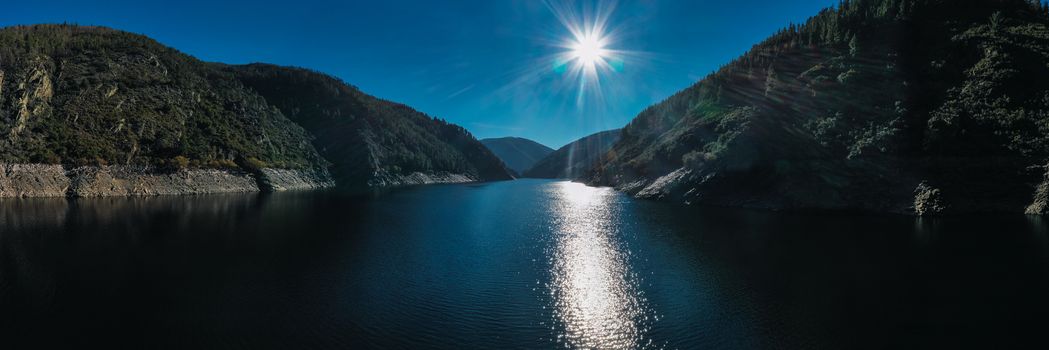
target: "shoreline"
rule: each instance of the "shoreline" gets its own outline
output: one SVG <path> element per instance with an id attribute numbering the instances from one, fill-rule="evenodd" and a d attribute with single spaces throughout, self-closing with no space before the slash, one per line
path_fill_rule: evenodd
<path id="1" fill-rule="evenodd" d="M 233 193 L 274 192 L 331 188 L 336 186 L 328 171 L 266 168 L 253 172 L 219 169 L 187 169 L 170 172 L 159 171 L 150 167 L 120 166 L 86 166 L 67 168 L 61 165 L 36 163 L 22 164 L 0 163 L 0 198 L 67 197 L 117 197 Z"/>

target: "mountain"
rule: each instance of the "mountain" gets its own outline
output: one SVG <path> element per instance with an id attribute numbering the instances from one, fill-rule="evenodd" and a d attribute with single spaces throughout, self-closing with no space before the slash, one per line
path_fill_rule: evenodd
<path id="1" fill-rule="evenodd" d="M 824 10 L 801 25 L 791 25 L 692 86 L 643 111 L 622 131 L 621 140 L 589 171 L 590 184 L 611 185 L 642 198 L 656 198 L 696 204 L 806 210 L 815 209 L 875 211 L 923 215 L 986 211 L 1046 213 L 1049 196 L 1047 165 L 1049 154 L 1049 9 L 1043 4 L 1021 0 L 852 0 Z"/>
<path id="2" fill-rule="evenodd" d="M 428 116 L 405 105 L 372 97 L 333 77 L 303 69 L 261 64 L 252 64 L 241 66 L 226 66 L 222 69 L 262 96 L 291 120 L 304 128 L 315 137 L 313 143 L 324 157 L 333 163 L 332 172 L 342 186 L 357 188 L 372 188 L 421 183 L 504 180 L 513 179 L 511 173 L 496 156 L 462 127 Z"/>
<path id="3" fill-rule="evenodd" d="M 97 165 L 118 164 L 163 166 L 175 163 L 174 159 L 181 156 L 190 160 L 187 166 L 208 167 L 245 167 L 250 162 L 289 168 L 320 166 L 324 163 L 310 144 L 299 142 L 309 138 L 307 133 L 237 81 L 233 76 L 145 37 L 104 28 L 56 25 L 10 27 L 0 30 L 0 126 L 0 160 L 10 163 L 43 163 L 77 165 Z"/>
<path id="4" fill-rule="evenodd" d="M 559 149 L 540 161 L 532 168 L 523 173 L 524 177 L 539 178 L 550 178 L 577 179 L 583 177 L 601 156 L 605 154 L 620 137 L 620 130 L 611 130 L 590 135 L 575 141 Z"/>
<path id="5" fill-rule="evenodd" d="M 203 62 L 142 36 L 106 28 L 68 25 L 37 25 L 0 28 L 0 164 L 5 170 L 0 176 L 0 196 L 77 195 L 110 195 L 227 192 L 331 187 L 330 166 L 340 186 L 352 189 L 376 188 L 411 183 L 505 179 L 511 176 L 498 159 L 461 127 L 428 117 L 406 106 L 370 97 L 330 76 L 298 69 L 264 65 L 234 66 Z"/>
<path id="6" fill-rule="evenodd" d="M 492 138 L 479 140 L 486 146 L 507 165 L 507 167 L 519 174 L 523 174 L 527 170 L 539 161 L 555 150 L 531 140 L 515 137 L 505 137 L 503 138 Z"/>

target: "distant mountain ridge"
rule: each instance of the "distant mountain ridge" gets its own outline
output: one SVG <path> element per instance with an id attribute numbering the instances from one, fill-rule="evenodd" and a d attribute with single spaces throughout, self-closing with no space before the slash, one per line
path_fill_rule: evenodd
<path id="1" fill-rule="evenodd" d="M 846 0 L 798 25 L 792 25 L 753 47 L 750 51 L 694 85 L 641 112 L 622 132 L 622 138 L 588 175 L 589 184 L 614 186 L 636 196 L 698 204 L 783 209 L 821 209 L 878 211 L 921 215 L 985 211 L 1049 213 L 1049 68 L 1049 7 L 1039 1 L 1011 0 Z"/>
<path id="2" fill-rule="evenodd" d="M 517 137 L 505 137 L 501 138 L 491 138 L 479 140 L 486 146 L 507 165 L 507 167 L 519 174 L 523 174 L 527 170 L 531 168 L 539 161 L 555 151 L 553 149 L 534 141 L 528 139 Z"/>
<path id="3" fill-rule="evenodd" d="M 581 138 L 566 145 L 549 155 L 523 174 L 525 177 L 559 179 L 578 179 L 588 175 L 590 170 L 595 164 L 620 138 L 620 130 L 616 129 L 597 133 Z"/>
<path id="4" fill-rule="evenodd" d="M 69 25 L 34 25 L 0 28 L 0 164 L 11 164 L 0 178 L 0 196 L 161 194 L 293 189 L 331 186 L 330 167 L 339 186 L 356 192 L 417 183 L 499 180 L 513 178 L 508 169 L 464 128 L 425 115 L 406 106 L 369 96 L 333 77 L 302 69 L 259 64 L 239 66 L 203 62 L 143 36 L 106 28 Z M 213 178 L 216 171 L 230 180 L 205 187 L 193 178 Z M 34 191 L 23 187 L 52 182 L 46 191 Z M 48 169 L 46 182 L 38 172 L 28 169 Z M 61 165 L 45 167 L 20 166 L 16 164 Z"/>

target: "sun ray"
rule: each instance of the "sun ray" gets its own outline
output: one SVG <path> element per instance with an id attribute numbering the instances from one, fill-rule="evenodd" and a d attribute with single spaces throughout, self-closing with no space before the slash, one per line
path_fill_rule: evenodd
<path id="1" fill-rule="evenodd" d="M 597 2 L 591 7 L 576 7 L 574 2 L 553 2 L 547 1 L 546 5 L 565 28 L 570 36 L 557 46 L 564 50 L 554 61 L 554 71 L 568 79 L 578 79 L 577 106 L 582 107 L 583 103 L 593 97 L 599 102 L 603 100 L 601 95 L 601 76 L 621 72 L 625 63 L 616 50 L 608 47 L 614 43 L 614 38 L 609 29 L 609 19 L 616 6 L 615 2 Z"/>

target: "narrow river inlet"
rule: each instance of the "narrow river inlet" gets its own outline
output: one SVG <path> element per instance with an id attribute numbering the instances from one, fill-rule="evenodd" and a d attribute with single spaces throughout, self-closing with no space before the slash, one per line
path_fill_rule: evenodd
<path id="1" fill-rule="evenodd" d="M 528 348 L 623 349 L 901 348 L 983 344 L 1013 347 L 1041 342 L 1049 307 L 1049 235 L 1041 219 L 1020 216 L 917 219 L 908 217 L 786 213 L 691 207 L 635 200 L 614 190 L 561 181 L 520 180 L 507 182 L 416 187 L 365 200 L 329 192 L 175 197 L 78 199 L 5 199 L 0 201 L 0 341 L 4 348 L 43 347 L 66 344 L 107 344 L 119 348 L 374 348 L 511 349 Z"/>

